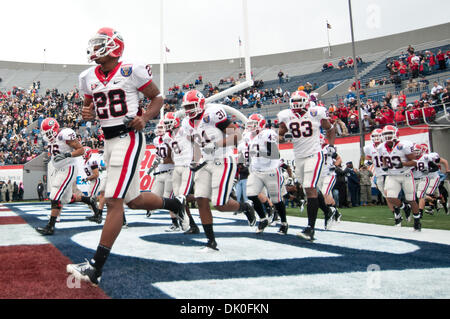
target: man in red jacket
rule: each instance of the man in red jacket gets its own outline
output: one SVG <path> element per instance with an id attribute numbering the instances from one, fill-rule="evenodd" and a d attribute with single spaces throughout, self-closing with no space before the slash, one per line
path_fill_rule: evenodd
<path id="1" fill-rule="evenodd" d="M 445 54 L 440 50 L 439 50 L 437 55 L 436 56 L 439 66 L 439 70 L 444 70 L 446 69 L 446 65 Z"/>

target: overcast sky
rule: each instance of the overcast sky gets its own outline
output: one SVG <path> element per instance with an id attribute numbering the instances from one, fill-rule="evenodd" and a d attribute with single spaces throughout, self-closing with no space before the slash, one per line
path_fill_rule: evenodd
<path id="1" fill-rule="evenodd" d="M 0 26 L 2 37 L 0 60 L 32 62 L 87 64 L 86 48 L 89 38 L 102 26 L 113 27 L 122 34 L 125 42 L 124 58 L 155 63 L 160 63 L 160 0 L 34 0 L 2 0 Z M 249 43 L 251 56 L 291 51 L 327 46 L 326 19 L 333 28 L 329 30 L 331 45 L 351 41 L 348 8 L 348 0 L 248 0 L 249 22 Z M 164 33 L 165 43 L 170 50 L 167 56 L 168 63 L 235 58 L 239 56 L 239 38 L 243 38 L 242 0 L 164 0 Z M 449 22 L 450 0 L 353 0 L 353 12 L 356 40 L 362 40 Z"/>

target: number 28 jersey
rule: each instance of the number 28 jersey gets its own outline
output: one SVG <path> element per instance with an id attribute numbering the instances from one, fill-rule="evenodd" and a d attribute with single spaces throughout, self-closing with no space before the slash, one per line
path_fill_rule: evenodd
<path id="1" fill-rule="evenodd" d="M 92 98 L 95 107 L 95 111 L 102 127 L 110 127 L 122 125 L 125 116 L 134 117 L 141 114 L 139 106 L 139 92 L 152 83 L 152 74 L 151 67 L 148 65 L 119 62 L 115 68 L 109 72 L 107 76 L 104 75 L 99 66 L 94 66 L 82 72 L 79 77 L 79 87 L 83 95 L 88 98 Z"/>
<path id="2" fill-rule="evenodd" d="M 314 106 L 309 108 L 307 112 L 302 116 L 298 113 L 294 112 L 290 109 L 284 110 L 278 113 L 278 121 L 285 124 L 288 130 L 288 132 L 292 134 L 295 157 L 300 158 L 308 157 L 321 151 L 320 135 L 321 119 L 328 119 L 327 111 L 324 107 Z"/>

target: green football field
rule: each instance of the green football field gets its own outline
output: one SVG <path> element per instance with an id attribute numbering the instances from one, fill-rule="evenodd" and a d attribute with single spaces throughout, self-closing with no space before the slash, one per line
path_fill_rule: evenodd
<path id="1" fill-rule="evenodd" d="M 344 221 L 358 222 L 385 225 L 394 225 L 394 218 L 392 213 L 387 206 L 369 206 L 365 207 L 345 208 L 338 210 L 343 216 L 341 220 Z M 446 215 L 442 208 L 439 212 L 432 215 L 424 214 L 422 220 L 422 227 L 425 228 L 435 229 L 450 230 L 450 215 Z M 289 208 L 287 210 L 287 214 L 293 216 L 307 217 L 306 207 L 301 214 L 299 208 Z M 406 219 L 404 218 L 401 226 L 406 226 L 407 224 Z M 320 209 L 318 218 L 323 218 L 323 213 Z M 409 224 L 413 225 L 413 220 Z"/>

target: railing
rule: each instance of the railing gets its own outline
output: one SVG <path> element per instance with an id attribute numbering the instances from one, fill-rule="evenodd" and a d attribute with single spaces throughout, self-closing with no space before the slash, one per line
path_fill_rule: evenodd
<path id="1" fill-rule="evenodd" d="M 430 83 L 426 85 L 419 84 L 421 83 L 417 81 L 417 87 L 412 89 L 408 88 L 406 81 L 402 81 L 402 89 L 396 89 L 394 84 L 392 83 L 367 89 L 361 88 L 365 91 L 365 95 L 361 98 L 364 103 L 370 98 L 374 101 L 379 101 L 385 95 L 389 92 L 394 95 L 399 95 L 401 90 L 407 97 L 413 96 L 420 95 L 425 92 L 429 92 L 433 86 L 434 81 L 445 85 L 445 81 L 450 78 L 450 73 L 445 75 L 439 74 L 425 79 Z M 325 105 L 336 104 L 346 99 L 346 96 L 335 95 L 336 96 L 324 99 L 320 99 Z"/>

